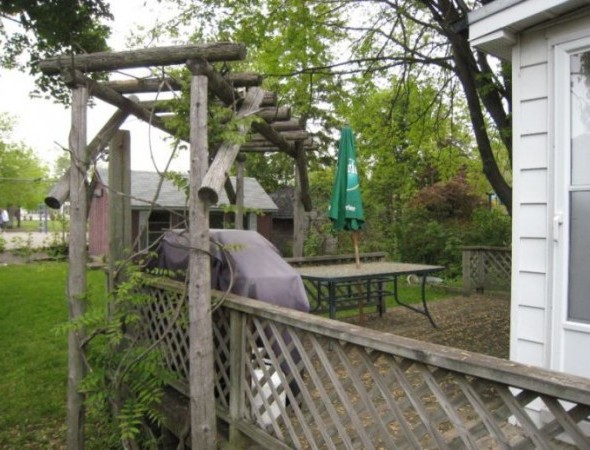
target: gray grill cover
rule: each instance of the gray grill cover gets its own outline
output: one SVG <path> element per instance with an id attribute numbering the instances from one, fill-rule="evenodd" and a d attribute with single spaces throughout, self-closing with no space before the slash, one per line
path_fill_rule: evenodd
<path id="1" fill-rule="evenodd" d="M 275 246 L 255 231 L 237 230 L 210 229 L 211 249 L 211 288 L 225 291 L 231 286 L 232 293 L 304 312 L 309 312 L 310 307 L 300 275 L 286 262 L 282 258 Z M 165 233 L 159 244 L 157 251 L 157 257 L 148 267 L 184 271 L 188 270 L 190 237 L 187 230 L 170 230 Z"/>

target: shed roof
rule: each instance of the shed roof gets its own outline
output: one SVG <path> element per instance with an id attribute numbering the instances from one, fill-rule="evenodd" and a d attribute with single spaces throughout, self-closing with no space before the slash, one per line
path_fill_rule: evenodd
<path id="1" fill-rule="evenodd" d="M 588 0 L 496 0 L 469 13 L 468 16 L 470 41 L 473 46 L 502 59 L 511 60 L 511 48 L 516 42 L 516 35 L 522 31 L 539 24 L 564 15 L 588 5 Z"/>
<path id="2" fill-rule="evenodd" d="M 157 172 L 143 171 L 131 171 L 131 205 L 132 209 L 148 209 L 150 202 L 154 199 L 160 180 L 160 176 Z M 277 206 L 255 178 L 244 177 L 244 205 L 246 208 L 259 210 L 265 212 L 274 212 L 278 210 Z M 163 207 L 177 209 L 183 208 L 187 206 L 186 199 L 184 192 L 178 188 L 168 179 L 164 179 L 156 202 Z M 211 205 L 211 210 L 220 210 L 221 206 L 230 204 L 225 191 L 222 192 L 216 205 Z M 98 171 L 101 180 L 104 185 L 108 185 L 108 170 L 100 167 Z M 230 177 L 231 182 L 235 190 L 236 182 L 235 177 Z"/>

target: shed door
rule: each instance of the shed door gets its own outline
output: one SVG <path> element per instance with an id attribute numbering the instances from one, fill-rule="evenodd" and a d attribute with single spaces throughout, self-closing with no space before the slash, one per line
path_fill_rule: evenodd
<path id="1" fill-rule="evenodd" d="M 590 377 L 590 359 L 587 355 L 590 347 L 590 67 L 590 39 L 584 39 L 557 46 L 555 56 L 555 87 L 556 185 L 556 211 L 554 224 L 555 252 L 555 288 L 553 326 L 555 339 L 552 365 L 555 369 Z"/>

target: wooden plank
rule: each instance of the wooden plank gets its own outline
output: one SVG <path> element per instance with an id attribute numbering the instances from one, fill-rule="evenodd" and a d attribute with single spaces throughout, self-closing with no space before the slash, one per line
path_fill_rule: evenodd
<path id="1" fill-rule="evenodd" d="M 60 55 L 48 58 L 39 62 L 39 70 L 46 75 L 53 75 L 58 73 L 63 69 L 76 69 L 84 72 L 109 71 L 141 67 L 175 65 L 183 64 L 190 59 L 203 59 L 211 62 L 243 60 L 246 56 L 247 52 L 245 45 L 227 42 L 217 42 L 219 43 L 157 47 L 115 52 L 100 52 L 74 55 L 68 54 Z"/>
<path id="2" fill-rule="evenodd" d="M 191 447 L 209 450 L 216 450 L 216 414 L 214 392 L 214 365 L 211 308 L 209 243 L 209 207 L 196 194 L 202 183 L 208 166 L 207 113 L 207 76 L 193 75 L 191 83 L 190 136 L 189 223 L 190 236 L 188 301 L 189 305 L 189 355 L 190 377 Z"/>

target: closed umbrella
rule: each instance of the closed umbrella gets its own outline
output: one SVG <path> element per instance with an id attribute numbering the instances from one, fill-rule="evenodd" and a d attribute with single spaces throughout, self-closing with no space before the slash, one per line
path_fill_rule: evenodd
<path id="1" fill-rule="evenodd" d="M 332 194 L 329 212 L 329 216 L 335 230 L 345 230 L 352 231 L 355 253 L 356 266 L 360 268 L 359 245 L 358 246 L 360 230 L 364 227 L 364 214 L 361 196 L 356 160 L 356 150 L 355 141 L 352 129 L 346 125 L 342 130 L 339 143 L 338 164 Z"/>

